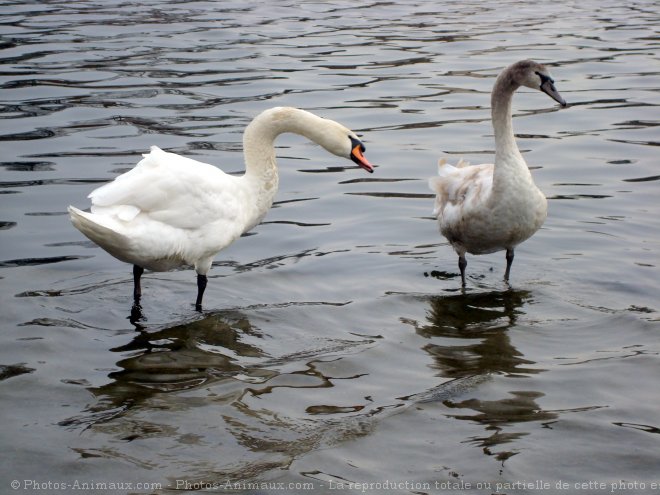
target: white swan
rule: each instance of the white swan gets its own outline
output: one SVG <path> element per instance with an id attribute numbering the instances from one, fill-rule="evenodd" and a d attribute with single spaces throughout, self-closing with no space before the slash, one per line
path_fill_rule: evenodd
<path id="1" fill-rule="evenodd" d="M 507 67 L 496 80 L 491 97 L 492 122 L 495 136 L 495 163 L 470 166 L 461 160 L 456 167 L 449 165 L 442 159 L 439 164 L 439 176 L 431 178 L 429 182 L 432 191 L 436 193 L 434 214 L 437 218 L 440 231 L 448 240 L 458 254 L 462 285 L 465 285 L 466 252 L 473 254 L 486 254 L 505 249 L 507 263 L 504 279 L 508 281 L 515 247 L 535 233 L 542 226 L 547 214 L 547 200 L 535 184 L 526 163 L 517 147 L 512 125 L 511 103 L 513 94 L 521 85 L 543 91 L 563 106 L 567 104 L 557 91 L 547 69 L 542 65 L 530 60 L 524 60 Z"/>
<path id="2" fill-rule="evenodd" d="M 243 176 L 232 176 L 211 165 L 163 151 L 154 146 L 134 168 L 88 194 L 92 201 L 91 214 L 69 205 L 70 220 L 78 230 L 117 259 L 134 265 L 134 297 L 137 305 L 141 296 L 140 278 L 144 270 L 165 271 L 181 266 L 193 266 L 197 273 L 198 289 L 196 307 L 200 311 L 208 273 L 215 255 L 260 222 L 272 204 L 278 185 L 274 140 L 280 134 L 288 132 L 302 135 L 336 155 L 350 159 L 369 172 L 373 172 L 373 167 L 363 155 L 365 148 L 355 133 L 337 122 L 319 117 L 307 111 L 288 107 L 278 107 L 264 111 L 249 124 L 244 133 L 243 140 L 246 170 Z"/>

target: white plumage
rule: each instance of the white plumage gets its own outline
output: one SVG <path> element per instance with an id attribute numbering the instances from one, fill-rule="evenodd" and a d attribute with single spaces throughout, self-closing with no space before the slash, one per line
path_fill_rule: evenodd
<path id="1" fill-rule="evenodd" d="M 521 85 L 543 91 L 562 105 L 567 105 L 555 88 L 553 80 L 544 66 L 533 61 L 525 60 L 511 65 L 500 74 L 495 83 L 491 97 L 492 122 L 495 136 L 495 164 L 470 165 L 461 160 L 455 167 L 446 163 L 444 159 L 439 162 L 439 175 L 428 180 L 431 190 L 436 193 L 434 214 L 437 218 L 440 231 L 447 239 L 458 254 L 462 281 L 465 286 L 466 252 L 473 254 L 485 254 L 506 249 L 507 266 L 504 279 L 508 280 L 516 246 L 534 234 L 542 226 L 547 214 L 547 201 L 544 195 L 537 187 L 516 143 L 512 125 L 511 103 L 513 94 Z"/>
<path id="2" fill-rule="evenodd" d="M 279 134 L 289 132 L 300 134 L 317 143 L 335 155 L 350 159 L 371 173 L 374 167 L 363 157 L 364 146 L 353 132 L 338 123 L 296 108 L 278 107 L 265 111 L 256 117 L 246 129 L 243 140 L 246 169 L 244 176 L 231 176 L 214 166 L 160 150 L 154 146 L 133 169 L 88 194 L 92 202 L 91 213 L 69 206 L 72 224 L 85 235 L 117 259 L 134 265 L 134 295 L 137 303 L 141 295 L 140 279 L 143 269 L 165 271 L 181 266 L 193 266 L 198 275 L 198 294 L 196 306 L 200 309 L 208 271 L 216 254 L 260 222 L 272 204 L 278 185 L 278 176 L 273 142 Z"/>

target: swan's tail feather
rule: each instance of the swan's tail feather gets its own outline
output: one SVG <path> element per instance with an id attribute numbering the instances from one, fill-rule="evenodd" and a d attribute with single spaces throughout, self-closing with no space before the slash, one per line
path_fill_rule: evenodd
<path id="1" fill-rule="evenodd" d="M 428 182 L 430 189 L 435 193 L 440 196 L 446 195 L 446 187 L 444 183 L 445 178 L 457 170 L 453 165 L 448 164 L 446 159 L 443 158 L 438 161 L 438 175 L 430 178 Z"/>
<path id="2" fill-rule="evenodd" d="M 458 165 L 454 166 L 448 163 L 446 159 L 443 158 L 438 161 L 438 176 L 443 177 L 450 175 L 456 171 L 458 167 L 462 166 L 463 160 L 459 161 Z"/>
<path id="3" fill-rule="evenodd" d="M 436 194 L 434 204 L 433 215 L 437 218 L 441 211 L 446 200 L 447 192 L 447 187 L 446 182 L 443 177 L 439 176 L 435 176 L 430 178 L 428 182 L 430 188 L 432 192 Z"/>
<path id="4" fill-rule="evenodd" d="M 72 223 L 78 230 L 95 243 L 120 260 L 125 258 L 120 254 L 130 252 L 131 248 L 131 243 L 129 238 L 113 229 L 108 225 L 104 225 L 97 220 L 102 217 L 97 216 L 92 213 L 88 213 L 69 205 L 68 209 Z"/>
<path id="5" fill-rule="evenodd" d="M 471 165 L 461 157 L 456 166 L 448 164 L 446 159 L 443 158 L 438 161 L 438 175 L 430 178 L 428 182 L 431 191 L 436 194 L 434 206 L 433 215 L 437 217 L 442 213 L 446 204 L 449 200 L 450 192 L 453 188 L 452 183 L 452 177 L 459 169 Z"/>

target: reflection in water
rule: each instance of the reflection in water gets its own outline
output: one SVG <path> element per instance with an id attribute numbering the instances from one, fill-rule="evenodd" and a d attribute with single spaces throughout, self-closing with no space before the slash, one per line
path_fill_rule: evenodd
<path id="1" fill-rule="evenodd" d="M 241 366 L 236 365 L 232 356 L 253 357 L 260 357 L 264 354 L 260 349 L 240 342 L 241 334 L 258 335 L 257 331 L 252 328 L 247 318 L 241 315 L 219 313 L 198 320 L 170 327 L 152 333 L 138 326 L 139 334 L 128 344 L 111 350 L 115 352 L 139 352 L 139 354 L 117 362 L 122 371 L 111 373 L 110 377 L 120 382 L 125 381 L 136 383 L 149 388 L 161 389 L 160 384 L 164 384 L 165 390 L 180 389 L 204 383 L 207 379 L 232 375 L 242 370 Z"/>
<path id="2" fill-rule="evenodd" d="M 528 291 L 509 290 L 504 292 L 495 292 L 471 294 L 459 294 L 446 297 L 434 297 L 430 299 L 431 308 L 428 317 L 429 324 L 422 326 L 415 325 L 417 333 L 429 339 L 438 337 L 466 340 L 470 342 L 463 345 L 455 345 L 455 341 L 448 345 L 434 342 L 427 344 L 424 348 L 434 359 L 435 367 L 441 370 L 441 376 L 456 378 L 490 373 L 523 374 L 538 373 L 539 370 L 525 367 L 534 363 L 524 359 L 511 342 L 506 330 L 515 324 L 521 308 L 532 297 Z"/>
<path id="3" fill-rule="evenodd" d="M 132 319 L 137 331 L 128 343 L 110 350 L 122 354 L 117 370 L 109 373 L 110 383 L 88 389 L 96 399 L 83 413 L 60 423 L 66 427 L 90 429 L 97 434 L 105 434 L 120 442 L 102 454 L 127 460 L 134 456 L 132 443 L 156 437 L 178 449 L 188 446 L 205 449 L 229 443 L 240 446 L 235 461 L 218 463 L 212 455 L 199 469 L 200 477 L 209 472 L 246 478 L 289 465 L 294 458 L 321 447 L 355 439 L 370 432 L 380 417 L 403 412 L 412 405 L 435 402 L 454 412 L 450 417 L 484 425 L 487 435 L 473 436 L 468 440 L 502 462 L 517 452 L 513 449 L 495 449 L 528 434 L 523 431 L 507 431 L 518 423 L 553 420 L 558 413 L 543 411 L 536 400 L 544 394 L 533 391 L 509 391 L 503 399 L 487 400 L 466 397 L 489 377 L 499 374 L 520 377 L 541 372 L 514 347 L 508 334 L 532 296 L 530 292 L 510 290 L 504 292 L 466 293 L 428 298 L 430 305 L 425 324 L 407 320 L 427 342 L 421 349 L 433 357 L 433 366 L 441 377 L 450 378 L 434 389 L 386 403 L 369 404 L 364 402 L 336 404 L 317 402 L 327 394 L 315 395 L 313 391 L 334 388 L 336 379 L 326 371 L 332 368 L 322 356 L 337 350 L 342 341 L 329 348 L 277 358 L 267 355 L 257 342 L 264 337 L 243 312 L 231 310 L 207 314 L 202 318 L 155 330 L 143 326 L 140 318 Z M 289 394 L 299 394 L 301 389 L 309 390 L 311 399 L 290 411 L 285 401 Z M 99 455 L 94 449 L 77 449 L 82 457 Z M 144 411 L 160 410 L 159 419 L 143 416 Z M 132 318 L 139 315 L 139 308 L 133 307 Z M 343 343 L 353 346 L 374 341 Z M 183 414 L 187 424 L 178 426 Z M 205 418 L 198 424 L 194 423 L 197 416 Z"/>
<path id="4" fill-rule="evenodd" d="M 554 411 L 543 411 L 536 399 L 543 397 L 544 393 L 529 391 L 512 391 L 509 397 L 502 399 L 490 401 L 475 399 L 470 399 L 459 402 L 445 401 L 445 406 L 454 409 L 473 409 L 477 414 L 456 415 L 452 416 L 457 419 L 477 422 L 484 425 L 489 435 L 482 437 L 473 437 L 471 441 L 482 448 L 485 454 L 494 455 L 496 459 L 504 461 L 518 452 L 512 451 L 493 452 L 490 447 L 512 442 L 530 433 L 524 432 L 505 432 L 504 428 L 509 425 L 526 422 L 535 421 L 549 422 L 554 420 L 558 417 L 558 413 Z"/>
<path id="5" fill-rule="evenodd" d="M 112 439 L 102 451 L 93 447 L 71 447 L 82 457 L 109 457 L 145 467 L 149 467 L 137 456 L 145 443 L 157 438 L 164 451 L 173 449 L 178 452 L 203 451 L 202 460 L 193 467 L 186 465 L 184 471 L 186 479 L 208 479 L 209 475 L 240 479 L 253 479 L 270 470 L 288 466 L 294 458 L 318 447 L 362 435 L 370 431 L 369 422 L 361 417 L 338 419 L 332 415 L 362 411 L 363 405 L 350 406 L 318 405 L 294 407 L 294 412 L 285 411 L 289 404 L 280 405 L 281 397 L 301 389 L 324 389 L 333 387 L 335 378 L 323 371 L 324 355 L 365 343 L 370 344 L 371 340 L 346 341 L 336 340 L 321 348 L 277 357 L 268 356 L 256 343 L 267 337 L 240 310 L 205 313 L 203 318 L 155 330 L 135 321 L 136 333 L 128 343 L 109 350 L 123 355 L 116 365 L 119 369 L 108 374 L 109 382 L 101 386 L 87 388 L 94 400 L 82 413 L 60 422 L 61 426 L 90 432 L 90 439 L 100 434 Z M 233 446 L 231 459 L 218 455 L 218 450 L 227 445 Z M 133 307 L 131 318 L 139 311 L 139 307 Z M 323 307 L 332 303 L 317 303 Z"/>
<path id="6" fill-rule="evenodd" d="M 89 406 L 83 415 L 64 422 L 64 426 L 95 425 L 112 419 L 142 404 L 163 392 L 176 392 L 214 383 L 242 374 L 261 380 L 264 376 L 264 370 L 251 370 L 237 363 L 237 358 L 260 358 L 264 354 L 259 348 L 240 342 L 243 335 L 259 336 L 259 331 L 252 327 L 246 317 L 236 312 L 225 312 L 208 315 L 204 318 L 155 331 L 147 329 L 136 323 L 137 333 L 129 343 L 110 350 L 127 356 L 116 363 L 120 370 L 109 373 L 110 382 L 102 386 L 88 389 L 96 399 L 96 403 Z M 133 306 L 132 315 L 140 309 Z"/>
<path id="7" fill-rule="evenodd" d="M 522 377 L 544 371 L 531 367 L 535 362 L 524 359 L 523 354 L 514 347 L 507 331 L 516 324 L 519 315 L 524 314 L 521 308 L 533 298 L 529 291 L 508 290 L 503 292 L 464 293 L 448 296 L 430 297 L 430 308 L 425 326 L 411 321 L 418 334 L 432 341 L 422 348 L 431 355 L 440 375 L 456 379 L 494 374 Z M 478 414 L 457 414 L 452 416 L 457 419 L 472 421 L 484 424 L 490 435 L 471 439 L 487 453 L 503 461 L 516 453 L 512 451 L 492 452 L 491 447 L 511 442 L 528 433 L 522 432 L 508 433 L 503 431 L 505 426 L 530 421 L 547 421 L 557 418 L 557 413 L 544 411 L 535 400 L 545 394 L 532 391 L 511 391 L 507 397 L 497 400 L 470 399 L 454 402 L 451 398 L 443 400 L 443 404 L 450 409 L 471 409 Z M 469 342 L 463 344 L 457 343 L 458 339 Z"/>

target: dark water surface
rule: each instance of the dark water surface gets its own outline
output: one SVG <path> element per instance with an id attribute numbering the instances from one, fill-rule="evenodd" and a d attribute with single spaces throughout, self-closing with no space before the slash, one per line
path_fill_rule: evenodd
<path id="1" fill-rule="evenodd" d="M 85 483 L 100 483 L 104 493 L 185 493 L 198 489 L 228 493 L 329 493 L 572 493 L 655 493 L 660 482 L 660 278 L 659 121 L 660 87 L 660 9 L 656 1 L 509 2 L 231 2 L 150 0 L 141 2 L 2 2 L 0 105 L 0 302 L 2 310 L 0 369 L 2 410 L 0 492 L 22 493 L 51 482 L 51 492 L 85 493 Z M 203 314 L 194 311 L 195 277 L 192 270 L 144 275 L 143 320 L 131 323 L 132 270 L 89 242 L 69 224 L 67 204 L 87 208 L 89 191 L 132 167 L 151 144 L 238 172 L 242 170 L 241 133 L 254 115 L 276 104 L 297 106 L 340 121 L 363 135 L 370 160 L 380 166 L 371 176 L 293 135 L 278 140 L 281 177 L 276 206 L 253 232 L 220 254 L 211 270 Z M 469 258 L 467 289 L 461 292 L 455 253 L 437 233 L 427 181 L 439 158 L 491 161 L 494 148 L 489 112 L 489 92 L 501 68 L 525 57 L 548 64 L 569 107 L 562 110 L 545 95 L 523 89 L 514 98 L 514 130 L 537 183 L 549 198 L 549 216 L 542 230 L 517 249 L 510 287 L 503 283 L 504 253 Z"/>

